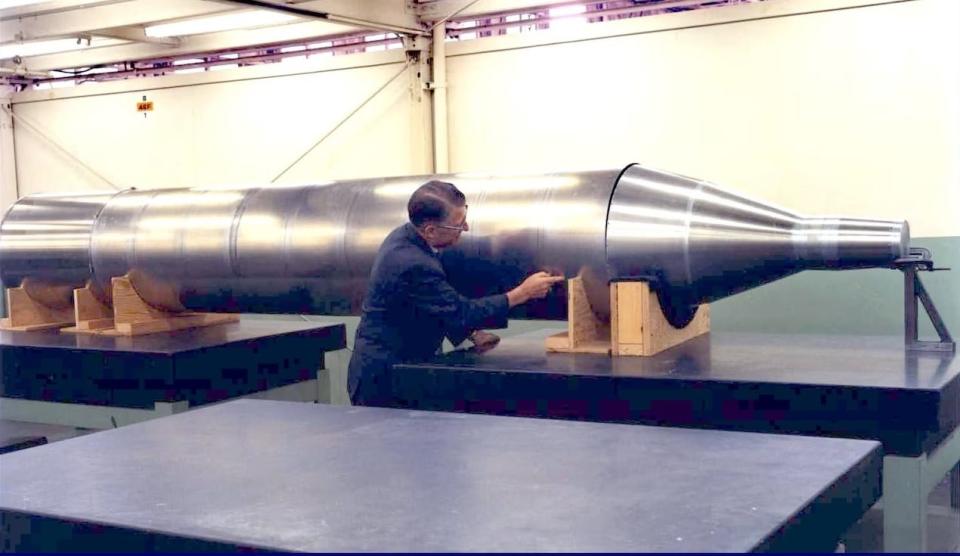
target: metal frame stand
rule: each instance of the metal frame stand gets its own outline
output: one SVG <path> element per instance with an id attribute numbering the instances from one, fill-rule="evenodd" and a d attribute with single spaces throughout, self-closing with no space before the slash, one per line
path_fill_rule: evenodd
<path id="1" fill-rule="evenodd" d="M 911 351 L 924 351 L 955 352 L 956 344 L 919 277 L 918 272 L 923 271 L 931 271 L 950 270 L 946 268 L 935 268 L 932 260 L 930 250 L 923 248 L 911 248 L 909 256 L 896 260 L 893 266 L 904 273 L 904 311 L 905 327 L 904 331 L 906 348 Z M 918 300 L 923 306 L 940 339 L 936 341 L 918 340 L 918 327 L 919 309 Z"/>
<path id="2" fill-rule="evenodd" d="M 915 457 L 885 456 L 883 476 L 884 550 L 888 552 L 923 552 L 926 548 L 927 497 L 944 476 L 950 476 L 951 506 L 960 508 L 960 429 L 955 429 L 933 452 Z M 912 247 L 908 256 L 894 262 L 893 267 L 904 273 L 904 334 L 906 350 L 912 351 L 955 352 L 956 344 L 917 273 L 927 271 L 950 270 L 935 267 L 929 249 Z M 939 341 L 919 340 L 918 333 L 919 304 L 922 304 L 939 337 Z"/>

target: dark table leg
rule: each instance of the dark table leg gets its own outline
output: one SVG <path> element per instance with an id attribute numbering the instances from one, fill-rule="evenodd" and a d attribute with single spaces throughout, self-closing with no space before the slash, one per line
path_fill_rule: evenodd
<path id="1" fill-rule="evenodd" d="M 960 462 L 953 469 L 950 474 L 950 498 L 951 508 L 960 509 Z"/>

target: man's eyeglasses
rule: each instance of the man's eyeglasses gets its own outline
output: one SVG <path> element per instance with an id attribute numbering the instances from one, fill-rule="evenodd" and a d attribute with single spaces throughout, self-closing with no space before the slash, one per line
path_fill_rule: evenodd
<path id="1" fill-rule="evenodd" d="M 463 223 L 456 225 L 435 224 L 436 227 L 441 228 L 463 232 L 468 231 L 468 225 L 465 217 Z M 465 212 L 468 208 L 468 205 L 464 205 Z"/>

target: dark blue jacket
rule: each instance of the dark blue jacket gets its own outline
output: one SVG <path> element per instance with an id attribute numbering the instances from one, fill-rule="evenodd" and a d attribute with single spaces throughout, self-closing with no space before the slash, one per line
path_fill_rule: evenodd
<path id="1" fill-rule="evenodd" d="M 373 405 L 389 405 L 392 364 L 429 359 L 438 351 L 445 336 L 455 345 L 465 340 L 473 331 L 483 328 L 502 328 L 506 326 L 509 306 L 507 296 L 502 294 L 474 299 L 463 297 L 450 285 L 440 260 L 412 224 L 408 223 L 392 231 L 382 243 L 373 266 L 349 365 L 348 388 L 354 403 Z"/>

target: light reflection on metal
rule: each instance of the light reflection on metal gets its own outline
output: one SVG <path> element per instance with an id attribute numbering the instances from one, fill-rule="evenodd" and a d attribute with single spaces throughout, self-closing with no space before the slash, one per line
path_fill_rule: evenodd
<path id="1" fill-rule="evenodd" d="M 457 174 L 443 178 L 456 183 L 457 187 L 467 195 L 489 194 L 493 193 L 502 194 L 521 193 L 529 191 L 541 191 L 574 188 L 579 184 L 579 180 L 572 175 L 534 176 L 529 175 L 489 174 Z M 385 184 L 376 187 L 375 193 L 380 196 L 401 198 L 405 200 L 424 182 L 413 179 L 412 180 Z"/>

